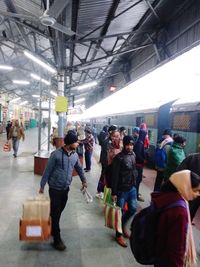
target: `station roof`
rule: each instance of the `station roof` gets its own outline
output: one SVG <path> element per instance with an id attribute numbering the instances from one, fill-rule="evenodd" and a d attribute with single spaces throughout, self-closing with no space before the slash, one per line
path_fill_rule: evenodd
<path id="1" fill-rule="evenodd" d="M 71 95 L 80 96 L 84 94 L 76 90 L 77 86 L 92 81 L 96 80 L 100 82 L 107 77 L 115 75 L 115 67 L 125 55 L 136 52 L 152 44 L 151 35 L 157 28 L 161 27 L 189 1 L 167 0 L 72 0 L 2 0 L 0 3 L 0 65 L 6 64 L 15 67 L 10 71 L 6 71 L 0 70 L 0 93 L 7 93 L 10 99 L 20 96 L 23 100 L 27 100 L 34 106 L 36 100 L 31 96 L 39 93 L 38 81 L 31 78 L 30 74 L 33 73 L 38 75 L 48 81 L 52 76 L 51 85 L 51 89 L 56 91 L 57 85 L 57 79 L 56 74 L 51 74 L 39 66 L 24 55 L 24 51 L 28 51 L 41 59 L 58 71 L 65 70 L 66 88 L 66 95 Z M 14 84 L 12 80 L 23 80 L 31 81 L 29 85 L 22 85 Z M 86 97 L 91 93 L 86 90 Z M 44 85 L 46 90 L 48 86 Z"/>

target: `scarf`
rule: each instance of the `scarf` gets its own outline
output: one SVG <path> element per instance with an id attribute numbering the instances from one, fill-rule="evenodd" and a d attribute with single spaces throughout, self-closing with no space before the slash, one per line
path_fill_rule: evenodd
<path id="1" fill-rule="evenodd" d="M 191 220 L 189 209 L 188 201 L 194 199 L 194 198 L 199 195 L 192 190 L 191 181 L 191 177 L 190 179 L 191 172 L 188 170 L 184 170 L 175 173 L 171 175 L 169 179 L 173 185 L 177 188 L 178 191 L 185 200 L 187 205 L 188 223 L 187 233 L 186 238 L 186 246 L 184 262 L 184 267 L 195 267 L 197 258 L 196 253 L 195 245 L 193 236 Z"/>

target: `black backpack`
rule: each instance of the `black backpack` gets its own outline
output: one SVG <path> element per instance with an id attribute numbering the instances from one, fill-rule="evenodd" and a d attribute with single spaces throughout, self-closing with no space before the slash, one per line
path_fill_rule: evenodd
<path id="1" fill-rule="evenodd" d="M 135 215 L 131 224 L 131 229 L 130 244 L 132 252 L 137 262 L 143 265 L 151 265 L 155 264 L 155 252 L 157 236 L 157 228 L 160 214 L 164 211 L 171 208 L 179 206 L 185 208 L 186 208 L 186 204 L 184 200 L 179 200 L 161 209 L 156 209 L 153 204 L 143 209 Z"/>

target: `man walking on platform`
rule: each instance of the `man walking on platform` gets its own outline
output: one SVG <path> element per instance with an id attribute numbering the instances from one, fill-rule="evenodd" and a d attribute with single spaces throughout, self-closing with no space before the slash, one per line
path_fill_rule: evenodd
<path id="1" fill-rule="evenodd" d="M 12 139 L 12 144 L 14 153 L 13 155 L 15 159 L 17 156 L 17 154 L 19 146 L 20 139 L 22 138 L 23 142 L 25 138 L 24 130 L 23 127 L 22 128 L 19 124 L 19 122 L 17 119 L 14 124 L 10 129 L 8 136 L 8 140 Z"/>
<path id="2" fill-rule="evenodd" d="M 49 189 L 49 193 L 51 204 L 51 208 L 52 230 L 52 234 L 54 239 L 53 246 L 56 250 L 62 251 L 66 249 L 66 247 L 61 238 L 60 233 L 60 228 L 59 224 L 61 215 L 66 205 L 68 198 L 68 193 L 70 189 L 70 185 L 72 181 L 72 174 L 74 167 L 79 175 L 82 183 L 82 188 L 87 187 L 86 178 L 84 172 L 80 163 L 78 155 L 75 151 L 78 146 L 78 139 L 76 135 L 72 133 L 68 133 L 64 139 L 64 146 L 52 152 L 41 180 L 39 193 L 43 193 L 45 185 L 48 181 Z"/>
<path id="3" fill-rule="evenodd" d="M 137 207 L 137 194 L 135 185 L 136 183 L 137 172 L 136 170 L 135 155 L 133 151 L 134 141 L 132 136 L 125 136 L 123 139 L 123 150 L 114 157 L 112 164 L 112 198 L 113 202 L 117 204 L 123 211 L 126 201 L 128 205 L 128 210 L 123 212 L 122 221 L 122 225 L 123 235 L 116 231 L 116 239 L 117 243 L 123 247 L 127 247 L 127 244 L 123 237 L 129 238 L 129 233 L 127 232 L 126 225 L 129 219 L 133 216 L 136 211 Z"/>

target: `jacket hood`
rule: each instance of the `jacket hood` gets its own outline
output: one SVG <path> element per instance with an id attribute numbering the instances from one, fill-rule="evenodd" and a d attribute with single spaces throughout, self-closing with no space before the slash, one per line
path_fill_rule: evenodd
<path id="1" fill-rule="evenodd" d="M 151 194 L 152 200 L 152 201 L 156 207 L 157 208 L 162 208 L 167 206 L 173 203 L 178 200 L 183 199 L 179 193 L 177 192 L 154 192 Z"/>

